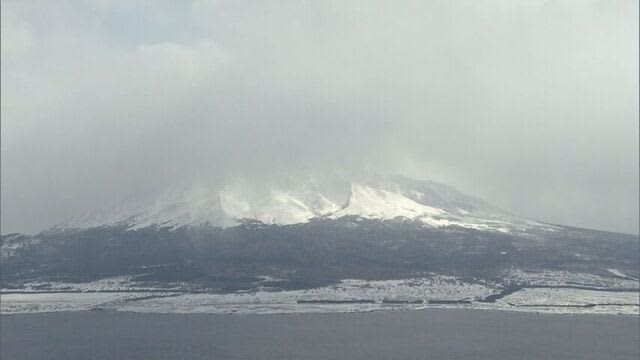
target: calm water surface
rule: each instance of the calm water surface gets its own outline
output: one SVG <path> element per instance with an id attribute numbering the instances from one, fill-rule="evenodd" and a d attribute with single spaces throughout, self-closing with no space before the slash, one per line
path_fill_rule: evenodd
<path id="1" fill-rule="evenodd" d="M 1 342 L 0 359 L 301 359 L 578 359 L 640 359 L 640 318 L 631 316 L 585 315 L 567 316 L 485 311 L 451 310 L 421 311 L 331 314 L 257 315 L 158 314 L 106 312 L 69 312 L 34 314 L 4 315 L 0 318 Z"/>

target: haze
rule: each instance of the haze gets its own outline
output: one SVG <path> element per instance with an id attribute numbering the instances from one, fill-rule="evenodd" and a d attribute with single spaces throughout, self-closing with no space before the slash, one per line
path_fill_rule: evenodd
<path id="1" fill-rule="evenodd" d="M 40 231 L 75 216 L 134 198 L 151 198 L 171 187 L 186 184 L 220 184 L 242 178 L 261 185 L 301 176 L 358 177 L 367 174 L 399 174 L 444 182 L 520 215 L 555 223 L 638 234 L 638 2 L 634 0 L 570 1 L 123 1 L 2 1 L 1 161 L 2 233 Z"/>

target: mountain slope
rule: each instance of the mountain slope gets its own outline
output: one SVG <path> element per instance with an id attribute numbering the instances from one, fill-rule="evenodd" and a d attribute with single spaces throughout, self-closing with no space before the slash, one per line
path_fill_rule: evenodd
<path id="1" fill-rule="evenodd" d="M 428 227 L 462 227 L 480 230 L 507 232 L 513 231 L 520 232 L 533 227 L 543 227 L 552 231 L 554 226 L 520 218 L 506 213 L 480 200 L 463 194 L 448 186 L 430 181 L 418 181 L 400 177 L 393 177 L 345 184 L 347 197 L 328 196 L 313 183 L 299 183 L 291 188 L 275 187 L 256 190 L 249 188 L 229 186 L 217 189 L 197 188 L 168 193 L 149 204 L 134 206 L 121 206 L 109 215 L 95 215 L 87 218 L 71 221 L 60 227 L 69 229 L 76 228 L 82 229 L 105 225 L 124 225 L 133 230 L 148 227 L 161 227 L 174 229 L 184 226 L 197 226 L 207 224 L 212 226 L 229 227 L 248 221 L 256 221 L 264 224 L 287 225 L 306 223 L 313 219 L 323 218 L 336 219 L 352 216 L 383 221 L 398 220 L 418 220 Z"/>
<path id="2" fill-rule="evenodd" d="M 36 279 L 47 281 L 52 279 L 73 281 L 98 279 L 110 276 L 132 276 L 139 281 L 163 285 L 178 282 L 224 290 L 255 288 L 259 277 L 281 279 L 271 285 L 278 288 L 306 288 L 320 286 L 351 278 L 376 280 L 411 278 L 431 273 L 446 274 L 482 281 L 508 282 L 513 269 L 530 269 L 575 272 L 612 277 L 611 269 L 638 278 L 638 240 L 636 236 L 551 225 L 520 218 L 500 211 L 483 202 L 436 183 L 396 179 L 391 181 L 350 184 L 344 203 L 310 186 L 301 186 L 294 190 L 270 189 L 255 193 L 228 190 L 220 191 L 200 190 L 180 193 L 156 201 L 153 205 L 126 211 L 104 223 L 96 222 L 83 226 L 58 227 L 34 236 L 15 234 L 2 236 L 0 247 L 3 286 L 15 286 Z"/>

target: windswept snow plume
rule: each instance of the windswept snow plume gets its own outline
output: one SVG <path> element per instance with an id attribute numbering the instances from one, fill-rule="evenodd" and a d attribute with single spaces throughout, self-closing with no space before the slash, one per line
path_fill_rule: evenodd
<path id="1" fill-rule="evenodd" d="M 338 206 L 319 193 L 309 193 L 299 197 L 289 193 L 281 191 L 271 191 L 268 196 L 260 198 L 255 201 L 238 199 L 236 195 L 225 192 L 222 193 L 222 206 L 226 213 L 236 219 L 250 219 L 259 221 L 268 224 L 281 224 L 283 225 L 307 222 L 311 219 L 331 213 L 337 210 Z"/>
<path id="2" fill-rule="evenodd" d="M 328 191 L 343 194 L 343 197 L 322 193 L 328 187 L 319 185 L 317 181 L 298 180 L 288 188 L 281 185 L 272 187 L 262 186 L 259 191 L 242 183 L 206 188 L 198 188 L 175 191 L 159 198 L 146 205 L 132 204 L 66 222 L 57 228 L 88 228 L 106 225 L 125 225 L 131 230 L 153 227 L 176 229 L 183 226 L 208 225 L 222 227 L 235 226 L 245 220 L 257 221 L 264 224 L 287 225 L 306 223 L 314 219 L 330 219 L 335 220 L 351 217 L 382 221 L 417 221 L 430 228 L 457 227 L 486 231 L 509 232 L 537 228 L 551 229 L 555 226 L 521 218 L 506 213 L 480 200 L 470 197 L 444 185 L 430 181 L 418 181 L 400 177 L 382 178 L 363 183 L 344 183 L 342 191 Z"/>

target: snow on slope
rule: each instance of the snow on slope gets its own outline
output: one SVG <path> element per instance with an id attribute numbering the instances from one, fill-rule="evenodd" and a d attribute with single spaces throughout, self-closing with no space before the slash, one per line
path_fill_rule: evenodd
<path id="1" fill-rule="evenodd" d="M 307 194 L 306 198 L 299 198 L 291 194 L 280 191 L 271 191 L 270 196 L 252 200 L 250 199 L 243 199 L 236 194 L 225 192 L 221 193 L 221 206 L 228 215 L 236 219 L 252 219 L 268 224 L 278 224 L 283 225 L 301 223 L 305 222 L 313 218 L 325 215 L 335 211 L 340 208 L 321 194 L 317 193 L 313 194 Z"/>
<path id="2" fill-rule="evenodd" d="M 8 234 L 10 235 L 3 236 L 2 243 L 0 243 L 0 259 L 6 259 L 16 254 L 21 248 L 37 245 L 41 243 L 40 239 L 20 234 Z"/>
<path id="3" fill-rule="evenodd" d="M 449 227 L 460 227 L 469 229 L 505 232 L 511 231 L 508 222 L 492 219 L 477 218 L 467 211 L 465 215 L 453 214 L 440 208 L 433 207 L 415 201 L 402 193 L 382 188 L 376 188 L 369 186 L 356 184 L 351 186 L 351 195 L 345 207 L 329 216 L 329 218 L 336 219 L 346 216 L 357 216 L 365 218 L 386 220 L 401 219 L 416 220 L 422 222 L 425 226 L 434 228 Z M 423 194 L 413 191 L 421 196 Z"/>
<path id="4" fill-rule="evenodd" d="M 128 221 L 132 230 L 156 225 L 166 227 L 176 228 L 187 224 L 196 225 L 208 223 L 214 225 L 228 226 L 234 224 L 233 220 L 222 208 L 220 202 L 220 195 L 216 192 L 202 188 L 198 188 L 183 193 L 178 196 L 176 196 L 157 201 L 150 207 L 132 217 Z"/>
<path id="5" fill-rule="evenodd" d="M 304 188 L 289 192 L 277 189 L 269 189 L 262 191 L 247 191 L 241 188 L 228 187 L 221 190 L 200 187 L 191 189 L 169 192 L 147 204 L 130 204 L 99 213 L 90 214 L 68 222 L 57 228 L 88 228 L 109 225 L 124 224 L 131 230 L 154 226 L 174 229 L 186 225 L 193 226 L 207 224 L 224 227 L 236 225 L 243 219 L 252 219 L 267 224 L 287 225 L 306 222 L 313 218 L 327 215 L 339 210 L 339 206 L 318 192 Z"/>
<path id="6" fill-rule="evenodd" d="M 386 181 L 380 181 L 350 185 L 347 198 L 330 200 L 316 185 L 299 181 L 293 188 L 264 188 L 256 190 L 246 186 L 225 187 L 216 189 L 199 188 L 173 192 L 156 199 L 153 203 L 141 206 L 125 206 L 107 216 L 94 216 L 84 220 L 72 222 L 63 227 L 72 228 L 85 228 L 105 225 L 124 224 L 133 230 L 153 226 L 173 228 L 206 224 L 225 227 L 238 224 L 240 220 L 249 219 L 268 224 L 288 225 L 307 222 L 312 219 L 322 217 L 333 219 L 351 216 L 389 221 L 395 219 L 407 219 L 421 222 L 427 227 L 448 227 L 453 226 L 479 230 L 507 232 L 517 229 L 521 230 L 537 225 L 505 214 L 481 201 L 465 195 L 447 186 L 431 182 L 402 179 L 393 179 Z"/>
<path id="7" fill-rule="evenodd" d="M 401 217 L 413 219 L 424 216 L 433 216 L 447 214 L 444 210 L 420 204 L 398 193 L 374 188 L 367 186 L 355 184 L 351 186 L 351 195 L 345 207 L 329 216 L 332 218 L 337 218 L 345 216 L 354 215 L 369 218 L 381 219 L 386 220 Z"/>

